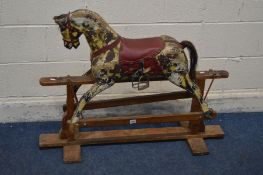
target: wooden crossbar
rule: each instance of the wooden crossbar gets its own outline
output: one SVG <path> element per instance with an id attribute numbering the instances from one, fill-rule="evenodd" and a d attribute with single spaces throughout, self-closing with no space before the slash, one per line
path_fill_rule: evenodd
<path id="1" fill-rule="evenodd" d="M 80 127 L 85 126 L 91 127 L 108 126 L 126 125 L 139 124 L 144 124 L 163 123 L 167 123 L 183 121 L 190 121 L 199 120 L 203 119 L 203 113 L 201 112 L 190 112 L 192 113 L 182 114 L 171 114 L 151 115 L 145 115 L 131 116 L 111 117 L 90 117 L 87 119 L 81 119 L 79 123 Z"/>
<path id="2" fill-rule="evenodd" d="M 179 99 L 191 98 L 192 97 L 191 94 L 185 91 L 177 91 L 179 92 L 166 93 L 150 95 L 137 96 L 133 97 L 129 97 L 114 99 L 104 100 L 100 100 L 88 102 L 84 109 L 85 110 L 89 110 L 105 108 L 121 106 L 125 106 L 129 105 L 140 104 L 150 103 L 164 101 Z M 63 108 L 64 111 L 66 111 L 67 107 L 67 105 L 64 105 Z M 75 106 L 76 108 L 76 103 Z"/>

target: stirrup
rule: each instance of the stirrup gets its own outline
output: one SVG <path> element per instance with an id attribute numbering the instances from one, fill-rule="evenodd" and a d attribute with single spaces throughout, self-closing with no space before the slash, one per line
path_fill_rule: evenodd
<path id="1" fill-rule="evenodd" d="M 138 82 L 136 82 L 134 81 L 134 77 L 132 77 L 132 86 L 133 88 L 137 88 L 139 90 L 143 90 L 149 87 L 149 78 L 150 77 L 146 76 L 143 75 L 139 77 Z M 145 76 L 146 78 L 146 80 L 142 81 L 142 80 Z"/>
<path id="2" fill-rule="evenodd" d="M 144 74 L 144 60 L 143 60 L 139 62 L 140 66 L 140 67 L 132 76 L 132 86 L 133 88 L 137 88 L 139 90 L 143 90 L 149 87 L 149 77 Z M 144 78 L 146 78 L 146 80 L 144 81 L 141 80 Z M 135 82 L 135 80 L 138 80 L 138 82 Z"/>

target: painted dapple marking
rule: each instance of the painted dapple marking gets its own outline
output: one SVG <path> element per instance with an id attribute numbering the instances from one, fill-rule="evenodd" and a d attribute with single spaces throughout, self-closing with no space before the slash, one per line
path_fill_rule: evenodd
<path id="1" fill-rule="evenodd" d="M 79 38 L 83 33 L 86 38 L 91 50 L 91 69 L 96 81 L 92 86 L 81 98 L 76 109 L 71 121 L 68 121 L 74 124 L 77 124 L 82 111 L 86 104 L 96 95 L 114 85 L 117 80 L 128 78 L 138 69 L 138 60 L 144 61 L 149 58 L 151 63 L 150 63 L 149 67 L 144 67 L 144 72 L 142 73 L 146 76 L 159 74 L 165 76 L 169 81 L 193 94 L 200 103 L 205 116 L 209 118 L 212 111 L 203 100 L 199 87 L 194 82 L 197 59 L 198 57 L 194 45 L 188 41 L 184 41 L 180 43 L 173 38 L 165 35 L 159 37 L 164 46 L 156 53 L 150 53 L 151 57 L 137 58 L 131 65 L 133 69 L 127 72 L 122 64 L 123 60 L 122 54 L 123 40 L 127 40 L 114 31 L 102 17 L 96 13 L 85 9 L 81 9 L 70 13 L 54 17 L 55 22 L 59 25 L 63 39 L 65 47 L 69 49 L 73 48 L 78 48 L 79 44 Z M 183 48 L 187 48 L 190 52 L 190 71 L 188 68 L 188 61 Z M 139 56 L 144 51 L 139 50 Z M 143 39 L 139 39 L 135 42 L 142 41 L 143 43 Z M 156 69 L 160 69 L 157 71 L 153 71 Z"/>

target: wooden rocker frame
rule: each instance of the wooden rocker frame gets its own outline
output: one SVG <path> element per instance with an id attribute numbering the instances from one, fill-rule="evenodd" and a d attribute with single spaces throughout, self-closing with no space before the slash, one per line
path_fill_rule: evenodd
<path id="1" fill-rule="evenodd" d="M 40 79 L 40 84 L 43 86 L 51 86 L 66 85 L 67 97 L 66 104 L 64 107 L 64 114 L 62 120 L 62 126 L 60 134 L 41 134 L 39 138 L 39 148 L 63 147 L 64 153 L 64 162 L 67 163 L 81 162 L 81 145 L 98 144 L 123 143 L 134 142 L 162 141 L 165 140 L 186 140 L 193 155 L 205 155 L 209 153 L 204 139 L 209 138 L 221 138 L 225 135 L 222 129 L 219 125 L 204 125 L 204 116 L 197 100 L 190 95 L 190 93 L 183 91 L 153 95 L 140 96 L 124 98 L 89 102 L 85 108 L 85 110 L 122 106 L 155 102 L 180 99 L 192 98 L 191 112 L 182 114 L 172 114 L 152 115 L 132 116 L 118 117 L 96 118 L 81 119 L 79 123 L 80 127 L 114 126 L 119 125 L 144 124 L 155 123 L 166 123 L 179 122 L 181 126 L 175 127 L 151 128 L 119 130 L 79 132 L 77 139 L 72 141 L 68 140 L 68 136 L 65 134 L 69 128 L 67 121 L 72 117 L 76 104 L 76 95 L 74 91 L 74 85 L 93 84 L 95 81 L 91 73 L 90 75 L 84 76 L 48 77 L 44 77 Z M 210 70 L 208 71 L 201 71 L 197 72 L 197 78 L 196 82 L 201 89 L 202 95 L 204 93 L 206 79 L 215 79 L 228 78 L 229 75 L 227 71 L 221 70 Z M 167 80 L 159 77 L 149 79 L 153 81 Z M 130 82 L 130 80 L 118 82 L 119 83 L 126 82 Z M 216 112 L 212 115 L 216 116 Z"/>

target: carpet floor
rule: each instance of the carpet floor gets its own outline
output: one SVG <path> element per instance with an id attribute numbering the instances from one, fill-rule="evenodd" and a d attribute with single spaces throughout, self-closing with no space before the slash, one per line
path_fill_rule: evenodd
<path id="1" fill-rule="evenodd" d="M 149 143 L 100 145 L 82 147 L 82 162 L 77 164 L 64 164 L 62 158 L 62 149 L 60 148 L 39 150 L 38 145 L 38 140 L 39 134 L 57 132 L 60 126 L 60 122 L 46 122 L 24 123 L 0 124 L 0 175 L 43 175 L 55 174 L 60 175 L 75 174 L 79 175 L 83 174 L 88 175 L 141 175 L 162 175 L 178 174 L 191 175 L 263 175 L 263 113 L 232 113 L 228 114 L 219 114 L 218 118 L 214 120 L 205 122 L 208 124 L 221 124 L 226 136 L 222 139 L 210 139 L 206 140 L 210 153 L 208 156 L 192 156 L 186 142 L 182 141 L 153 142 Z"/>

